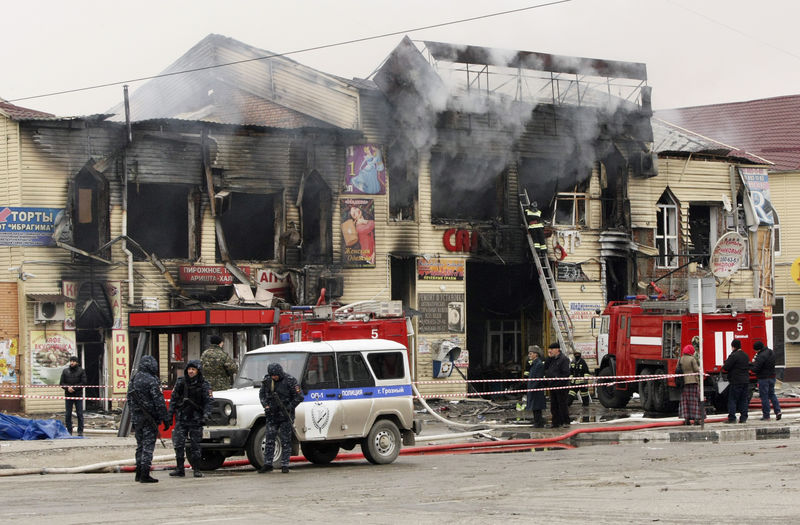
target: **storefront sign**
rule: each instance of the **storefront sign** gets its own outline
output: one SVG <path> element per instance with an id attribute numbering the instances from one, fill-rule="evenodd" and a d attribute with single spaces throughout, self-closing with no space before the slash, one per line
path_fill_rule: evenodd
<path id="1" fill-rule="evenodd" d="M 345 194 L 386 194 L 386 172 L 380 148 L 372 143 L 347 147 L 346 152 Z"/>
<path id="2" fill-rule="evenodd" d="M 31 362 L 31 385 L 59 385 L 61 373 L 68 364 L 70 356 L 77 356 L 75 336 L 75 331 L 42 331 L 36 330 L 30 332 Z"/>
<path id="3" fill-rule="evenodd" d="M 10 339 L 0 339 L 0 384 L 15 384 L 19 383 L 16 369 L 17 365 L 18 345 L 15 337 Z"/>
<path id="4" fill-rule="evenodd" d="M 129 349 L 128 334 L 127 330 L 112 330 L 112 395 L 122 395 L 127 393 L 129 380 Z"/>
<path id="5" fill-rule="evenodd" d="M 418 298 L 418 309 L 421 313 L 419 321 L 419 333 L 443 333 L 454 332 L 463 333 L 465 328 L 465 294 L 453 293 L 419 293 Z"/>
<path id="6" fill-rule="evenodd" d="M 418 280 L 422 280 L 463 281 L 465 273 L 465 263 L 463 259 L 438 259 L 429 261 L 422 258 L 417 258 L 417 264 Z"/>
<path id="7" fill-rule="evenodd" d="M 62 281 L 62 294 L 72 300 L 65 301 L 64 305 L 65 309 L 65 319 L 63 324 L 64 330 L 75 330 L 76 326 L 75 306 L 78 295 L 78 283 L 75 281 Z"/>
<path id="8" fill-rule="evenodd" d="M 261 287 L 272 293 L 277 297 L 288 298 L 290 297 L 290 290 L 291 286 L 288 272 L 283 273 L 279 273 L 270 269 L 263 269 L 257 271 L 256 278 L 256 285 Z"/>
<path id="9" fill-rule="evenodd" d="M 179 266 L 179 282 L 185 284 L 224 285 L 231 285 L 234 280 L 233 275 L 223 266 L 198 265 L 190 266 Z M 244 266 L 238 268 L 248 276 L 250 275 L 250 267 Z"/>
<path id="10" fill-rule="evenodd" d="M 590 320 L 598 315 L 597 311 L 602 311 L 605 307 L 600 303 L 578 302 L 569 302 L 568 306 L 570 318 L 574 321 L 583 321 Z"/>
<path id="11" fill-rule="evenodd" d="M 445 249 L 451 252 L 472 252 L 477 251 L 479 238 L 477 230 L 470 233 L 468 230 L 452 228 L 445 231 L 443 235 L 443 244 Z"/>
<path id="12" fill-rule="evenodd" d="M 9 207 L 0 206 L 0 246 L 51 246 L 55 244 L 52 237 L 55 227 L 56 215 L 64 210 L 57 208 Z"/>
<path id="13" fill-rule="evenodd" d="M 117 329 L 121 328 L 122 324 L 121 290 L 121 281 L 106 281 L 105 286 L 106 294 L 111 305 L 113 321 L 112 324 L 112 329 Z"/>
<path id="14" fill-rule="evenodd" d="M 342 264 L 346 268 L 374 267 L 376 258 L 375 249 L 375 238 L 374 201 L 370 199 L 346 198 L 348 199 L 340 199 L 340 216 L 342 239 Z"/>
<path id="15" fill-rule="evenodd" d="M 589 281 L 589 279 L 583 271 L 580 263 L 569 263 L 559 262 L 557 265 L 557 280 L 567 282 L 582 282 Z"/>
<path id="16" fill-rule="evenodd" d="M 740 173 L 751 193 L 753 206 L 760 224 L 763 225 L 770 225 L 774 224 L 774 214 L 771 200 L 767 170 L 762 168 L 739 168 Z"/>
<path id="17" fill-rule="evenodd" d="M 711 269 L 714 276 L 720 278 L 730 277 L 741 267 L 747 247 L 744 237 L 736 232 L 729 232 L 722 236 L 717 242 L 712 253 L 711 262 Z"/>

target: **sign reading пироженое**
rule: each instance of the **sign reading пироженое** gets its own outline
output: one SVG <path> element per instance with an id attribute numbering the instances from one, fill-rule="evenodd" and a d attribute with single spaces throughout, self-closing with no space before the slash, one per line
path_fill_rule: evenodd
<path id="1" fill-rule="evenodd" d="M 228 285 L 232 284 L 234 280 L 233 276 L 224 266 L 208 265 L 191 265 L 179 266 L 179 282 L 186 284 L 221 285 Z M 243 266 L 238 269 L 243 271 L 246 275 L 250 276 L 250 267 Z"/>
<path id="2" fill-rule="evenodd" d="M 711 269 L 714 276 L 720 278 L 724 278 L 729 277 L 739 270 L 744 260 L 747 245 L 744 237 L 736 232 L 728 232 L 719 239 L 716 244 L 712 253 L 711 262 Z"/>
<path id="3" fill-rule="evenodd" d="M 51 246 L 55 244 L 52 237 L 58 213 L 64 210 L 57 208 L 17 207 L 6 207 L 0 206 L 0 246 Z"/>

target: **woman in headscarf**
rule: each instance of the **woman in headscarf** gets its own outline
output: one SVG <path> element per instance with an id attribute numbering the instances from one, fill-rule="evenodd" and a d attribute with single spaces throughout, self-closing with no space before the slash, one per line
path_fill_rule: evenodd
<path id="1" fill-rule="evenodd" d="M 699 381 L 699 366 L 694 356 L 695 352 L 695 347 L 691 344 L 687 344 L 683 348 L 679 363 L 684 374 L 694 374 L 684 376 L 684 385 L 682 389 L 679 410 L 679 417 L 683 419 L 688 426 L 693 421 L 695 425 L 699 425 L 705 420 L 704 408 L 701 404 L 700 400 Z"/>

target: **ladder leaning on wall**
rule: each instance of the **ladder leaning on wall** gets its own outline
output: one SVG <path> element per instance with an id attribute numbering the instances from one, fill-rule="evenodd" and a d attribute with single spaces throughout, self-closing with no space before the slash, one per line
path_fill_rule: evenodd
<path id="1" fill-rule="evenodd" d="M 536 266 L 540 284 L 547 308 L 550 313 L 552 324 L 562 351 L 568 354 L 572 353 L 575 348 L 573 337 L 573 323 L 560 297 L 553 272 L 545 250 L 536 249 L 531 232 L 528 228 L 525 211 L 531 204 L 526 189 L 519 196 L 520 209 L 522 221 L 529 248 Z"/>

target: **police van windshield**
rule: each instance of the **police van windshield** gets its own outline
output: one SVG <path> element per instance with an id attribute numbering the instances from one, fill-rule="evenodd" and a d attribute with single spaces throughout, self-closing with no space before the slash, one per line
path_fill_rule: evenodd
<path id="1" fill-rule="evenodd" d="M 300 382 L 307 356 L 307 353 L 297 352 L 273 352 L 266 354 L 246 354 L 243 361 L 238 375 L 233 386 L 235 388 L 245 388 L 255 386 L 259 386 L 267 373 L 268 366 L 272 363 L 278 363 L 283 368 L 284 372 L 294 377 Z"/>

